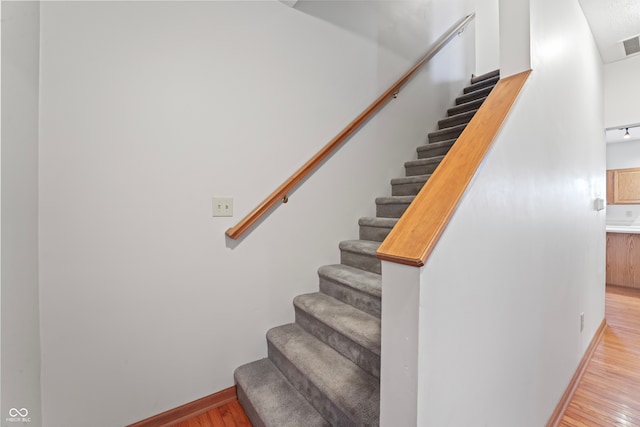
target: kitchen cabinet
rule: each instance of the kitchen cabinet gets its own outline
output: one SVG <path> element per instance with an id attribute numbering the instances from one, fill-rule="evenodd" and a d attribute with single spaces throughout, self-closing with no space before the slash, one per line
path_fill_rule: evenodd
<path id="1" fill-rule="evenodd" d="M 621 169 L 607 170 L 606 178 L 607 182 L 607 204 L 640 204 L 640 168 L 629 168 L 627 169 Z"/>
<path id="2" fill-rule="evenodd" d="M 607 232 L 606 239 L 606 283 L 612 285 L 616 285 L 636 288 L 640 288 L 640 234 L 634 233 Z"/>

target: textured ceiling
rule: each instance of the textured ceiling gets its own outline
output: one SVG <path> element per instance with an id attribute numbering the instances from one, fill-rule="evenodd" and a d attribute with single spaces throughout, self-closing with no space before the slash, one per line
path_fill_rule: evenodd
<path id="1" fill-rule="evenodd" d="M 640 0 L 579 0 L 594 37 L 604 63 L 608 63 L 628 58 L 621 41 L 640 35 Z"/>

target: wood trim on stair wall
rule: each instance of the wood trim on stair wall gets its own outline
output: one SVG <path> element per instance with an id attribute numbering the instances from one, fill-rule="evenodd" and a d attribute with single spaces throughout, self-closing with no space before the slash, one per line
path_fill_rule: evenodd
<path id="1" fill-rule="evenodd" d="M 197 416 L 210 410 L 224 405 L 237 400 L 236 385 L 194 401 L 185 404 L 173 409 L 164 412 L 127 426 L 125 427 L 168 427 Z"/>
<path id="2" fill-rule="evenodd" d="M 452 216 L 469 184 L 486 155 L 529 75 L 530 70 L 500 80 L 443 160 L 379 248 L 377 254 L 379 259 L 417 267 L 423 266 Z"/>
<path id="3" fill-rule="evenodd" d="M 574 395 L 580 381 L 583 376 L 592 357 L 607 327 L 606 319 L 603 319 L 583 357 L 566 389 L 554 411 L 545 427 L 558 427 L 573 396 Z"/>

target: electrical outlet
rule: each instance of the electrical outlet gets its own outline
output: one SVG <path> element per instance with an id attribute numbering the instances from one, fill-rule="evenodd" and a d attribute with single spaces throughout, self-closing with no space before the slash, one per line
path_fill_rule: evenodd
<path id="1" fill-rule="evenodd" d="M 582 332 L 584 328 L 584 313 L 583 311 L 580 315 L 580 332 Z"/>
<path id="2" fill-rule="evenodd" d="M 212 217 L 233 217 L 233 198 L 227 197 L 213 197 L 213 210 Z"/>

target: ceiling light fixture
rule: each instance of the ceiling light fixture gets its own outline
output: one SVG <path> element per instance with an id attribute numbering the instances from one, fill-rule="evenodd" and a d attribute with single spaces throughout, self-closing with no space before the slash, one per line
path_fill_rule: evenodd
<path id="1" fill-rule="evenodd" d="M 626 131 L 623 137 L 625 139 L 629 139 L 630 137 L 630 135 L 627 127 L 625 130 Z"/>

